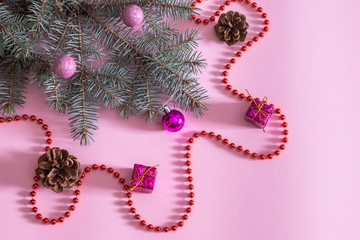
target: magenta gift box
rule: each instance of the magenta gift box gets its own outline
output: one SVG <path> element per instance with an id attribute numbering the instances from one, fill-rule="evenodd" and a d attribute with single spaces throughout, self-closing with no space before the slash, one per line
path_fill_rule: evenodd
<path id="1" fill-rule="evenodd" d="M 249 121 L 262 128 L 265 128 L 273 112 L 274 108 L 269 105 L 263 103 L 259 100 L 255 99 L 251 104 L 245 115 L 245 119 Z M 260 111 L 259 109 L 260 106 Z"/>
<path id="2" fill-rule="evenodd" d="M 134 167 L 132 179 L 130 183 L 131 190 L 142 192 L 150 193 L 153 191 L 155 183 L 157 172 L 156 173 L 157 168 L 156 167 L 146 166 L 138 164 L 134 164 Z"/>

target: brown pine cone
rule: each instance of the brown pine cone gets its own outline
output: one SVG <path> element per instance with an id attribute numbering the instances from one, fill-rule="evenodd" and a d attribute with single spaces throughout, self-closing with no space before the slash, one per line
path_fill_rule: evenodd
<path id="1" fill-rule="evenodd" d="M 82 174 L 81 166 L 76 157 L 68 154 L 70 153 L 66 150 L 54 147 L 56 148 L 51 148 L 43 155 L 38 159 L 38 167 L 36 171 L 37 177 L 41 178 L 43 183 L 44 187 L 51 189 L 58 193 L 63 192 L 64 188 L 69 188 L 73 187 Z"/>
<path id="2" fill-rule="evenodd" d="M 246 21 L 246 16 L 237 12 L 229 11 L 229 12 L 221 14 L 217 24 L 214 27 L 216 34 L 220 39 L 221 40 L 226 42 L 228 46 L 234 45 L 240 41 L 242 42 L 245 41 L 247 33 L 247 29 L 249 28 L 249 24 Z"/>

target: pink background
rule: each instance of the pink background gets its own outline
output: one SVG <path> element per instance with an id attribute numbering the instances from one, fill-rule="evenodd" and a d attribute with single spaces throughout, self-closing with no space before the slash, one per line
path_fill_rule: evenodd
<path id="1" fill-rule="evenodd" d="M 235 66 L 229 77 L 232 85 L 239 90 L 249 89 L 254 96 L 265 96 L 285 113 L 289 123 L 290 141 L 281 156 L 271 161 L 252 161 L 207 139 L 201 139 L 195 143 L 192 152 L 193 172 L 196 197 L 193 211 L 184 227 L 176 232 L 158 234 L 143 230 L 133 219 L 124 203 L 124 194 L 113 177 L 96 172 L 85 179 L 77 209 L 65 223 L 45 226 L 34 220 L 28 204 L 34 170 L 39 155 L 44 146 L 42 131 L 27 122 L 14 123 L 1 126 L 0 153 L 0 184 L 1 190 L 0 239 L 175 239 L 201 239 L 290 240 L 319 239 L 336 240 L 340 239 L 355 240 L 360 239 L 360 206 L 358 137 L 360 132 L 357 124 L 360 114 L 358 106 L 359 82 L 359 44 L 358 17 L 359 1 L 311 0 L 296 1 L 273 0 L 258 2 L 269 15 L 271 29 L 264 39 L 251 48 Z M 34 114 L 44 119 L 54 134 L 54 146 L 61 146 L 77 156 L 84 166 L 96 163 L 112 166 L 128 180 L 134 163 L 151 165 L 160 164 L 155 190 L 152 194 L 134 193 L 135 206 L 146 221 L 159 226 L 175 222 L 185 207 L 184 191 L 183 160 L 185 141 L 196 131 L 206 130 L 220 133 L 236 143 L 258 152 L 268 151 L 278 144 L 279 129 L 270 123 L 265 134 L 242 118 L 249 104 L 237 99 L 225 91 L 221 81 L 220 70 L 232 55 L 233 50 L 217 40 L 213 31 L 213 24 L 196 26 L 189 21 L 181 25 L 200 29 L 200 48 L 208 62 L 208 67 L 200 77 L 200 81 L 209 91 L 211 110 L 202 118 L 196 119 L 186 115 L 186 125 L 182 131 L 174 134 L 164 131 L 159 124 L 148 125 L 141 119 L 133 117 L 129 120 L 119 119 L 119 111 L 102 109 L 96 140 L 90 147 L 81 147 L 69 137 L 67 117 L 47 108 L 43 93 L 33 83 L 28 90 L 26 106 L 17 113 Z M 37 198 L 40 212 L 48 216 L 56 216 L 65 211 L 72 196 L 70 190 L 58 195 L 40 187 Z M 229 7 L 248 14 L 250 26 L 256 26 L 257 20 L 253 11 L 242 4 L 233 4 Z M 200 5 L 207 16 L 217 8 L 221 1 L 209 1 Z"/>

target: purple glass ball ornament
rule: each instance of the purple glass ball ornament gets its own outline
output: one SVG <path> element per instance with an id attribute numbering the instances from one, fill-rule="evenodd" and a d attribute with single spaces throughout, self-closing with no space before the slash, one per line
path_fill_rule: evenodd
<path id="1" fill-rule="evenodd" d="M 58 57 L 53 64 L 53 69 L 54 73 L 60 77 L 65 78 L 70 78 L 76 71 L 76 64 L 75 60 L 71 57 L 67 55 L 63 55 L 63 56 Z"/>
<path id="2" fill-rule="evenodd" d="M 139 26 L 142 22 L 144 18 L 144 15 L 142 9 L 137 5 L 132 4 L 125 7 L 122 12 L 122 19 L 123 23 L 129 27 L 135 27 Z"/>
<path id="3" fill-rule="evenodd" d="M 176 110 L 171 110 L 166 106 L 164 110 L 165 114 L 163 117 L 162 122 L 165 129 L 170 132 L 176 132 L 180 131 L 183 127 L 185 123 L 185 119 L 183 114 L 180 111 Z"/>

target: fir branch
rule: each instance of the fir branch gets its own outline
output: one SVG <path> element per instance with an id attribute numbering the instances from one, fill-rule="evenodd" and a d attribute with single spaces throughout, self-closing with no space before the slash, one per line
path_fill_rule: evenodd
<path id="1" fill-rule="evenodd" d="M 16 44 L 17 45 L 20 47 L 23 52 L 25 52 L 26 56 L 27 55 L 29 54 L 29 50 L 21 44 L 20 43 L 9 31 L 4 25 L 0 23 L 1 30 L 2 28 L 6 34 L 11 37 L 11 38 Z"/>
<path id="2" fill-rule="evenodd" d="M 67 22 L 63 30 L 59 40 L 58 41 L 56 46 L 53 52 L 50 56 L 51 59 L 57 52 L 58 52 L 59 48 L 62 43 L 69 26 L 72 22 L 69 20 L 72 18 L 73 14 L 73 12 L 72 12 L 70 17 L 67 20 Z"/>

